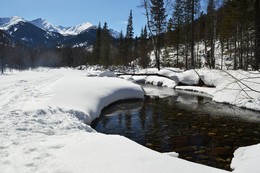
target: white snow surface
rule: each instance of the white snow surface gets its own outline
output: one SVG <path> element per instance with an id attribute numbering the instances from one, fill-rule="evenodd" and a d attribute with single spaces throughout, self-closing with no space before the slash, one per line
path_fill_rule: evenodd
<path id="1" fill-rule="evenodd" d="M 75 26 L 70 27 L 56 26 L 47 21 L 47 20 L 40 18 L 30 21 L 26 21 L 26 20 L 18 16 L 13 16 L 11 17 L 4 17 L 0 18 L 0 29 L 3 30 L 7 30 L 12 26 L 22 21 L 24 22 L 28 22 L 36 26 L 37 27 L 42 29 L 46 31 L 55 32 L 59 33 L 65 36 L 73 35 L 77 35 L 84 31 L 85 31 L 91 28 L 92 27 L 94 27 L 94 25 L 88 22 L 83 23 Z"/>
<path id="2" fill-rule="evenodd" d="M 234 154 L 234 158 L 232 159 L 231 168 L 234 169 L 233 173 L 259 173 L 260 171 L 259 162 L 260 164 L 260 144 L 259 144 L 248 147 L 242 147 L 237 149 Z"/>
<path id="3" fill-rule="evenodd" d="M 138 98 L 144 98 L 144 93 L 140 86 L 119 78 L 95 77 L 86 77 L 86 71 L 82 71 L 67 69 L 40 69 L 18 72 L 19 71 L 8 72 L 4 75 L 0 75 L 0 157 L 0 173 L 12 173 L 21 172 L 25 173 L 66 172 L 78 173 L 85 172 L 102 173 L 107 172 L 116 173 L 127 172 L 142 173 L 173 172 L 188 173 L 192 172 L 205 173 L 213 173 L 228 172 L 189 162 L 150 150 L 124 137 L 115 135 L 106 135 L 95 132 L 92 128 L 83 122 L 89 123 L 100 114 L 100 111 L 109 104 L 121 99 Z"/>
<path id="4" fill-rule="evenodd" d="M 26 21 L 22 18 L 17 16 L 14 16 L 10 17 L 4 17 L 0 18 L 0 29 L 3 30 L 7 30 L 12 26 L 19 23 L 19 22 Z"/>
<path id="5" fill-rule="evenodd" d="M 71 35 L 77 35 L 86 30 L 94 26 L 94 25 L 88 22 L 71 27 L 55 26 L 51 24 L 51 23 L 44 19 L 39 18 L 31 21 L 29 22 L 36 26 L 42 29 L 47 31 L 56 32 L 66 36 Z"/>
<path id="6" fill-rule="evenodd" d="M 226 103 L 240 107 L 258 111 L 260 111 L 260 72 L 256 71 L 250 71 L 248 72 L 240 70 L 231 70 L 227 71 L 217 70 L 204 69 L 188 70 L 183 72 L 179 71 L 175 71 L 165 68 L 167 69 L 162 69 L 157 73 L 165 76 L 169 78 L 157 76 L 153 76 L 143 77 L 143 80 L 147 83 L 159 86 L 162 86 L 172 88 L 176 88 L 177 90 L 188 91 L 205 94 L 208 96 L 212 97 L 214 101 L 222 103 Z M 212 87 L 202 87 L 196 86 L 199 82 L 200 77 L 206 85 L 210 86 Z M 176 86 L 180 82 L 188 86 Z"/>

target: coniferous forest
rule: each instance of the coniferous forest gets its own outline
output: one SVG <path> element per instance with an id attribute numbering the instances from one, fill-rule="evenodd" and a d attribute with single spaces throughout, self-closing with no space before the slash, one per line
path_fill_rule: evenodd
<path id="1" fill-rule="evenodd" d="M 175 67 L 187 69 L 206 67 L 214 69 L 229 69 L 258 70 L 260 62 L 260 0 L 145 0 L 141 0 L 137 6 L 143 9 L 147 22 L 143 26 L 138 36 L 134 32 L 133 24 L 136 20 L 131 9 L 127 17 L 127 26 L 125 34 L 121 31 L 118 37 L 113 37 L 109 28 L 109 23 L 101 23 L 93 30 L 94 35 L 92 39 L 91 46 L 85 47 L 77 47 L 67 44 L 65 40 L 56 45 L 29 45 L 18 41 L 9 36 L 5 31 L 0 30 L 0 58 L 2 67 L 23 68 L 43 66 L 57 67 L 62 66 L 68 66 L 73 67 L 81 65 L 102 65 L 105 67 L 110 67 L 114 65 L 135 68 L 135 66 L 140 66 L 144 68 L 151 67 L 155 67 L 159 69 L 162 67 Z"/>

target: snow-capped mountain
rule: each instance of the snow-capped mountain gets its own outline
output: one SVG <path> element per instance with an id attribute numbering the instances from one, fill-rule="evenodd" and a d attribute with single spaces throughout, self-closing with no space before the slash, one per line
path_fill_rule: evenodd
<path id="1" fill-rule="evenodd" d="M 40 18 L 30 21 L 29 22 L 34 25 L 37 26 L 37 27 L 47 31 L 54 32 L 58 32 L 59 34 L 59 28 L 55 26 L 54 26 L 46 20 L 41 18 Z"/>
<path id="2" fill-rule="evenodd" d="M 44 19 L 40 18 L 30 21 L 28 21 L 22 18 L 17 16 L 10 17 L 0 18 L 0 30 L 4 30 L 6 34 L 8 34 L 13 42 L 18 42 L 31 47 L 36 47 L 40 46 L 47 47 L 53 47 L 55 46 L 60 47 L 65 46 L 76 47 L 74 46 L 81 47 L 88 47 L 93 45 L 96 37 L 96 33 L 97 27 L 92 24 L 88 22 L 78 25 L 71 27 L 56 26 Z M 111 37 L 116 39 L 119 37 L 119 33 L 112 29 L 110 30 Z"/>
<path id="3" fill-rule="evenodd" d="M 74 35 L 74 36 L 79 34 L 82 32 L 94 27 L 94 25 L 88 22 L 71 27 L 57 26 L 54 25 L 47 21 L 47 20 L 40 18 L 30 21 L 26 21 L 26 20 L 20 17 L 16 16 L 11 16 L 13 17 L 8 17 L 0 18 L 0 29 L 3 30 L 7 30 L 12 26 L 17 24 L 20 22 L 28 22 L 32 24 L 41 29 L 46 31 L 59 33 L 65 36 Z"/>
<path id="4" fill-rule="evenodd" d="M 0 18 L 0 29 L 3 30 L 7 30 L 12 26 L 18 24 L 20 22 L 24 22 L 26 21 L 22 18 L 17 16 L 11 16 L 13 17 L 8 17 Z"/>
<path id="5" fill-rule="evenodd" d="M 63 35 L 77 35 L 93 27 L 94 27 L 94 25 L 88 22 L 84 23 L 79 25 L 77 25 L 73 27 L 63 27 L 59 26 L 60 29 L 63 28 L 61 32 L 59 32 Z"/>
<path id="6" fill-rule="evenodd" d="M 94 26 L 94 25 L 88 22 L 72 27 L 56 26 L 52 25 L 51 23 L 44 19 L 39 18 L 31 21 L 30 22 L 30 23 L 42 29 L 47 31 L 56 32 L 61 34 L 65 36 L 72 35 L 77 35 L 86 30 Z"/>

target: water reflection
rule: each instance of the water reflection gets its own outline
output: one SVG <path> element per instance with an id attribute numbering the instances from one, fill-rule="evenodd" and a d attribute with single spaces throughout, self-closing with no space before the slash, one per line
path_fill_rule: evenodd
<path id="1" fill-rule="evenodd" d="M 115 104 L 104 111 L 102 116 L 93 126 L 97 131 L 108 134 L 117 134 L 125 136 L 137 142 L 154 150 L 162 152 L 168 152 L 175 151 L 179 153 L 181 158 L 215 167 L 229 170 L 229 166 L 234 150 L 241 146 L 245 146 L 260 143 L 260 128 L 259 113 L 241 109 L 226 105 L 214 103 L 208 98 L 180 94 L 173 92 L 169 98 L 164 92 L 164 98 L 149 97 L 143 101 L 131 101 Z M 246 121 L 244 117 L 250 118 L 251 121 Z"/>

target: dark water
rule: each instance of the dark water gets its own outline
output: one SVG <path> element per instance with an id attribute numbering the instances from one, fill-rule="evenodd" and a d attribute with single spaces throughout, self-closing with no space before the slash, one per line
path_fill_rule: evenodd
<path id="1" fill-rule="evenodd" d="M 107 134 L 118 134 L 129 138 L 140 144 L 160 152 L 170 152 L 174 151 L 179 153 L 179 157 L 191 161 L 223 169 L 230 170 L 230 164 L 234 151 L 239 147 L 260 143 L 260 117 L 259 113 L 241 109 L 226 105 L 213 103 L 211 99 L 195 96 L 175 93 L 173 96 L 165 98 L 147 98 L 143 101 L 127 101 L 115 104 L 104 110 L 100 119 L 91 125 L 98 131 Z"/>

